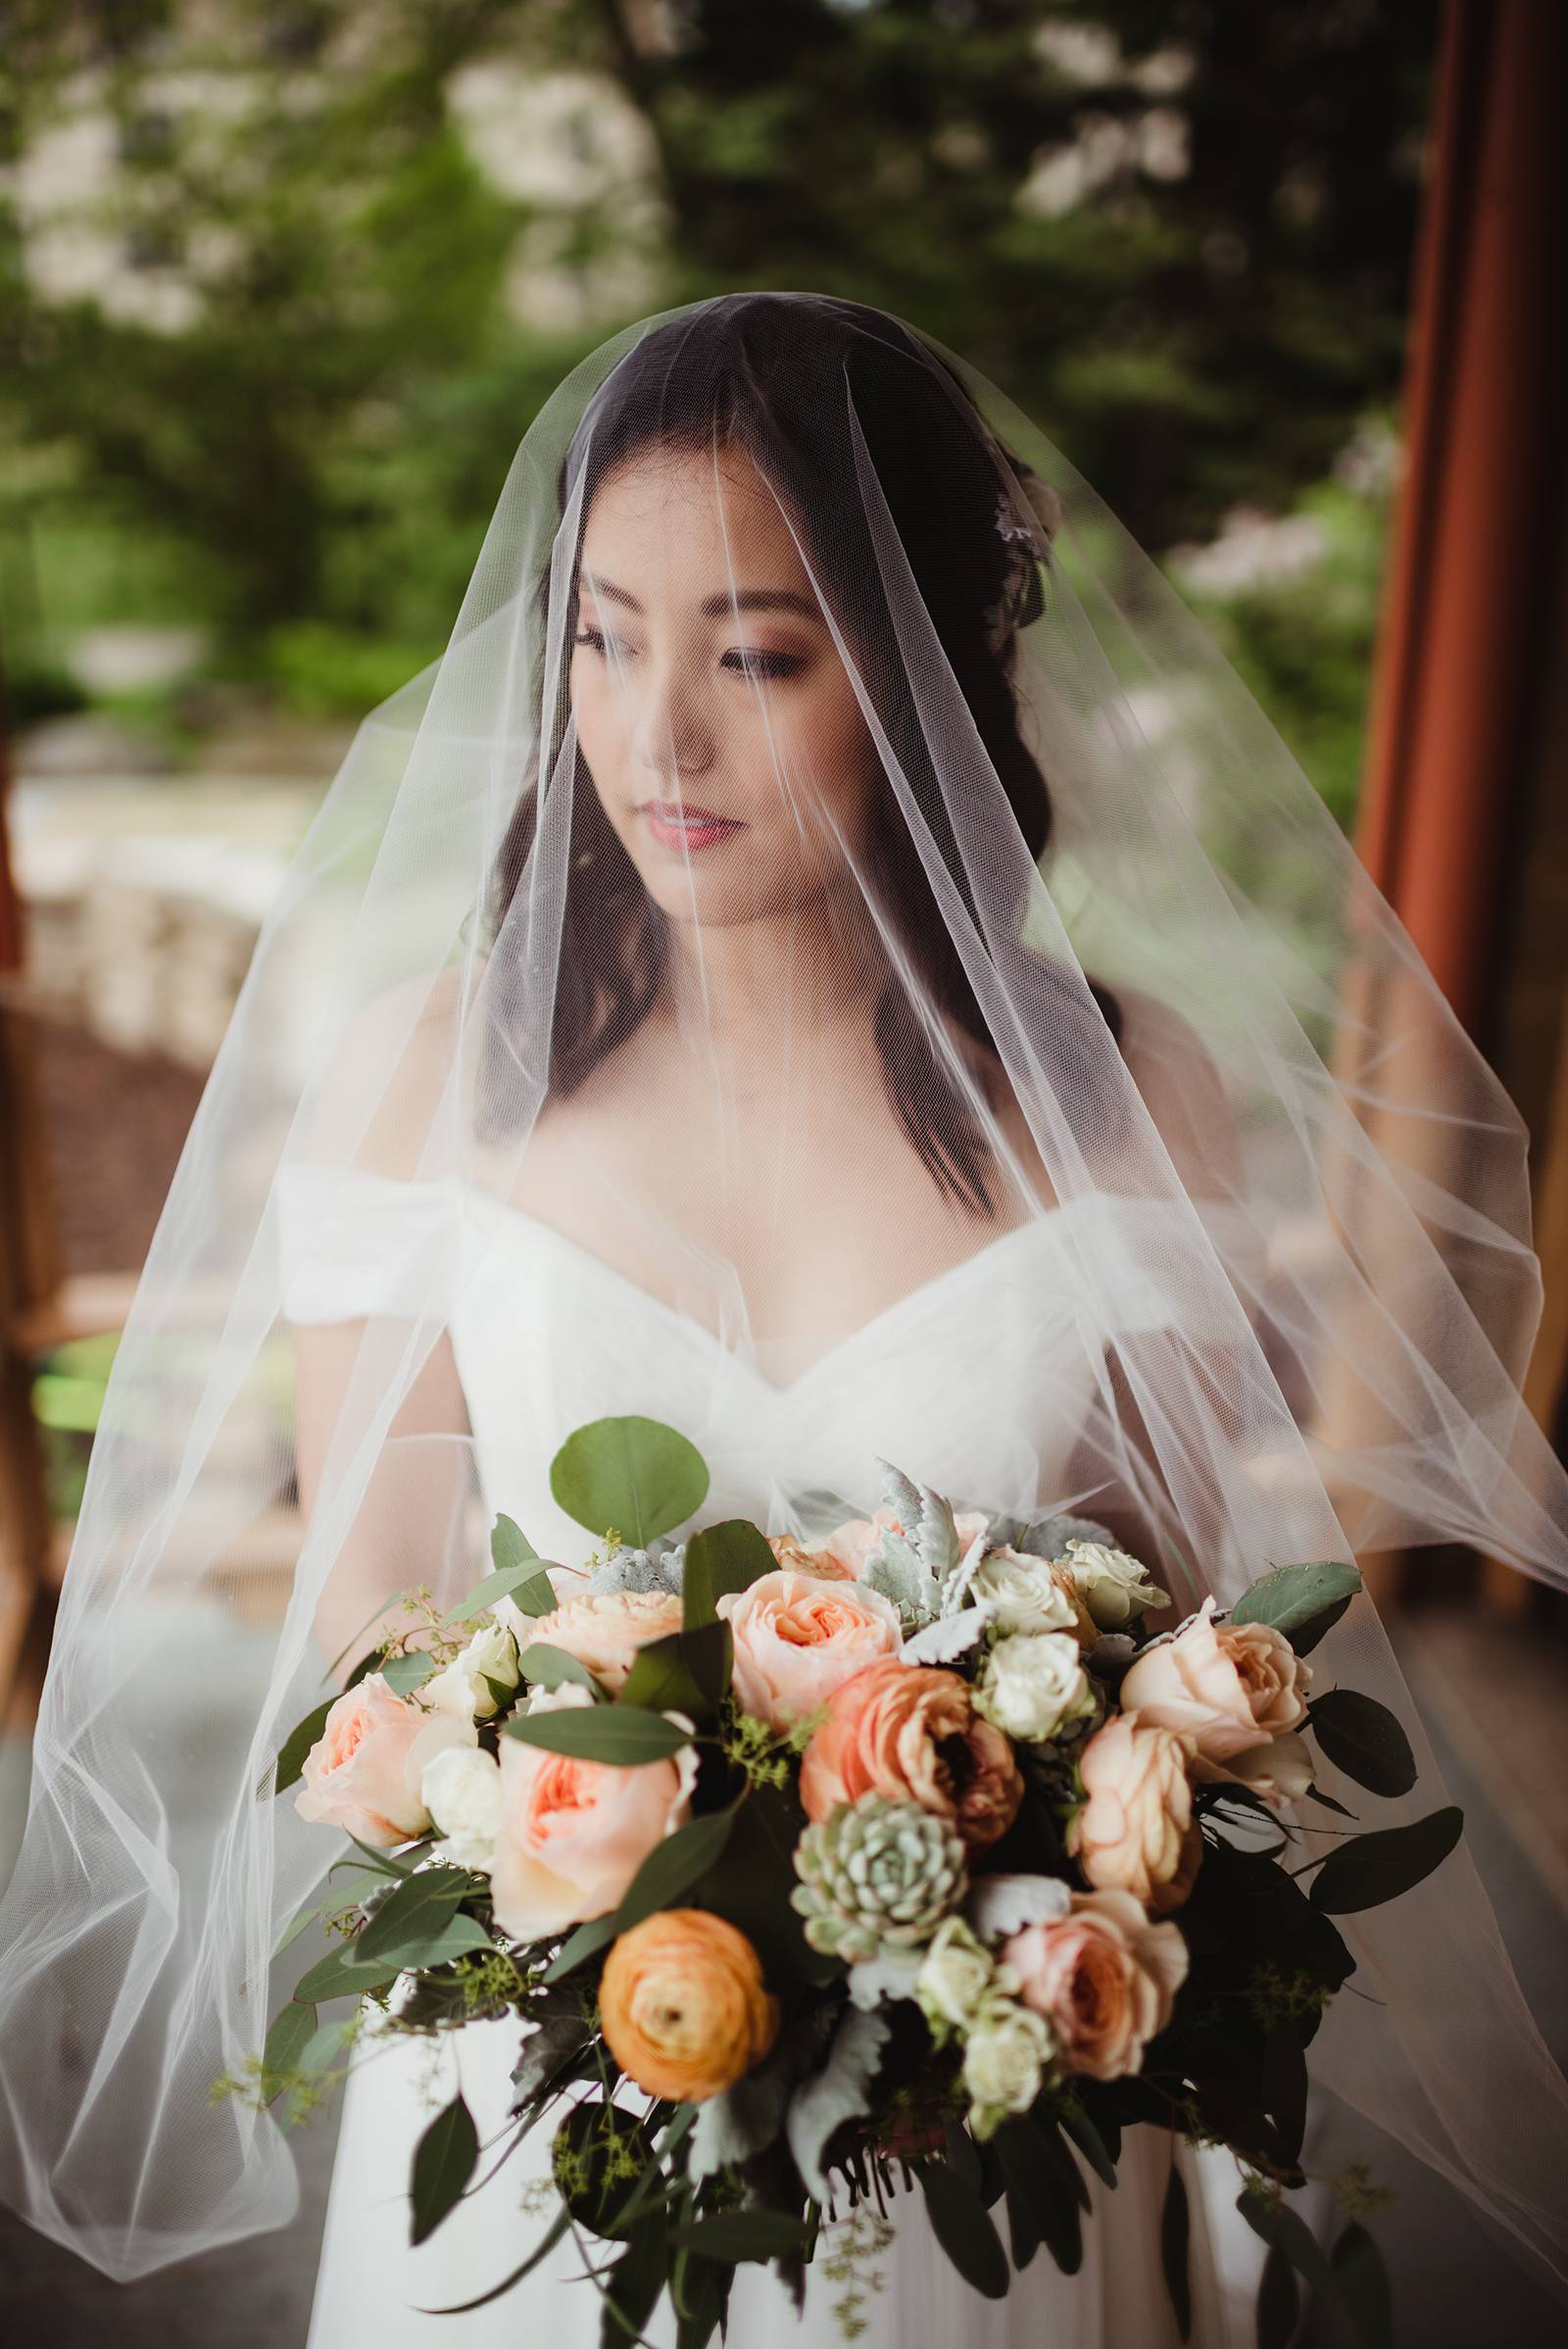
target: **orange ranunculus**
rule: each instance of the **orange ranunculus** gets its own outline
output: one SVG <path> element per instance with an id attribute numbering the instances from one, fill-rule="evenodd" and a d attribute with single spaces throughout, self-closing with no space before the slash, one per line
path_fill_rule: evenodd
<path id="1" fill-rule="evenodd" d="M 972 1853 L 987 1848 L 1007 1830 L 1022 1803 L 1023 1784 L 1008 1737 L 975 1711 L 971 1688 L 958 1674 L 937 1667 L 906 1665 L 895 1658 L 871 1664 L 841 1685 L 828 1701 L 827 1716 L 807 1746 L 801 1770 L 801 1797 L 808 1818 L 819 1823 L 838 1805 L 869 1792 L 911 1801 L 952 1823 Z"/>
<path id="2" fill-rule="evenodd" d="M 779 2002 L 763 1988 L 760 1961 L 751 1941 L 726 1920 L 704 1910 L 681 1908 L 656 1912 L 618 1936 L 611 1948 L 600 1985 L 600 2016 L 605 2039 L 620 2068 L 647 2093 L 675 2101 L 702 2101 L 727 2088 L 770 2050 L 779 2029 Z"/>

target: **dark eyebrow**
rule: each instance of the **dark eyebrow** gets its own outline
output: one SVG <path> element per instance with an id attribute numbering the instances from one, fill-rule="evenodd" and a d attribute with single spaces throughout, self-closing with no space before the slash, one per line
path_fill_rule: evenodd
<path id="1" fill-rule="evenodd" d="M 816 602 L 794 591 L 758 589 L 729 594 L 720 592 L 705 599 L 699 608 L 705 616 L 721 617 L 733 611 L 784 611 L 820 622 L 822 615 Z M 588 573 L 585 578 L 591 590 L 599 596 L 622 605 L 640 614 L 644 608 L 629 592 L 602 576 Z"/>

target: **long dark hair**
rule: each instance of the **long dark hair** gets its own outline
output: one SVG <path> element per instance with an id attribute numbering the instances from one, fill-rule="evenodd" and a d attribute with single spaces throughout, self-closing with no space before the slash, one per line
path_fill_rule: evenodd
<path id="1" fill-rule="evenodd" d="M 1043 610 L 1039 550 L 997 524 L 1019 509 L 1023 466 L 1001 448 L 952 369 L 901 322 L 873 309 L 835 298 L 762 293 L 723 297 L 640 338 L 592 397 L 557 483 L 563 514 L 580 486 L 579 541 L 597 486 L 643 451 L 736 445 L 756 463 L 796 525 L 862 671 L 873 705 L 978 938 L 984 937 L 919 713 L 912 705 L 855 451 L 855 428 L 941 648 L 1032 857 L 1038 861 L 1052 837 L 1052 805 L 1046 777 L 1020 735 L 1012 676 L 1016 630 Z M 548 1091 L 567 1096 L 637 1028 L 657 1001 L 669 950 L 667 925 L 604 812 L 579 752 L 572 783 L 568 870 L 552 1020 Z M 874 1032 L 889 1098 L 910 1142 L 943 1191 L 990 1216 L 989 1150 L 969 1104 L 948 1075 L 903 986 L 891 978 L 876 1005 Z M 995 1060 L 991 1032 L 891 786 L 875 800 L 867 862 L 876 897 L 931 1002 Z M 535 761 L 498 855 L 487 907 L 494 937 L 514 902 L 537 832 L 539 761 Z M 1087 1012 L 1062 973 L 1019 945 L 985 947 L 1008 957 L 1011 994 L 1052 995 L 1058 1019 Z M 493 1047 L 505 1055 L 524 979 L 499 972 Z M 563 675 L 550 753 L 560 744 L 569 707 Z M 1117 1033 L 1115 1002 L 1095 988 L 1096 1003 Z M 551 594 L 548 571 L 536 585 L 541 622 Z M 575 635 L 575 576 L 565 641 Z"/>

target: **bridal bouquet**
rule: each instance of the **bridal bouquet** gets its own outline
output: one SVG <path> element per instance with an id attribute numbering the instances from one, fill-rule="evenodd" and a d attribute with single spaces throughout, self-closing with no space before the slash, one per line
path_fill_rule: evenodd
<path id="1" fill-rule="evenodd" d="M 709 1476 L 693 1445 L 659 1422 L 623 1417 L 579 1428 L 553 1462 L 552 1493 L 602 1543 L 584 1569 L 546 1564 L 507 1517 L 496 1521 L 493 1573 L 447 1615 L 409 1594 L 410 1631 L 374 1649 L 283 1745 L 274 1776 L 305 1818 L 349 1833 L 358 1849 L 318 1916 L 335 1937 L 270 2030 L 257 2092 L 303 2113 L 364 2027 L 424 2033 L 506 2014 L 519 2023 L 507 2143 L 553 2116 L 553 2215 L 495 2298 L 571 2231 L 606 2302 L 605 2340 L 636 2339 L 667 2284 L 687 2349 L 721 2325 L 737 2262 L 771 2261 L 800 2296 L 812 2256 L 833 2256 L 853 2332 L 855 2256 L 885 2244 L 888 2191 L 917 2182 L 937 2241 L 975 2289 L 997 2297 L 1042 2248 L 1071 2272 L 1095 2208 L 1089 2177 L 1114 2186 L 1124 2130 L 1141 2124 L 1235 2151 L 1246 2215 L 1266 2243 L 1259 2333 L 1283 2339 L 1299 2285 L 1334 2293 L 1366 2342 L 1387 2338 L 1387 2285 L 1362 2218 L 1375 2198 L 1352 2172 L 1337 2240 L 1325 2251 L 1284 2195 L 1300 2183 L 1308 2043 L 1353 1964 L 1333 1919 L 1397 1895 L 1438 1866 L 1459 1835 L 1456 1810 L 1366 1834 L 1319 1781 L 1326 1765 L 1379 1798 L 1407 1793 L 1416 1771 L 1398 1722 L 1353 1689 L 1317 1686 L 1307 1656 L 1360 1586 L 1349 1563 L 1291 1564 L 1155 1633 L 1169 1598 L 1101 1526 L 961 1508 L 890 1467 L 877 1512 L 807 1542 L 733 1520 L 670 1539 L 703 1505 Z M 482 2148 L 461 2094 L 412 2147 L 412 2235 L 425 2238 L 476 2180 Z M 1189 2319 L 1186 2190 L 1173 2161 L 1162 2225 L 1163 2269 L 1184 2336 Z"/>

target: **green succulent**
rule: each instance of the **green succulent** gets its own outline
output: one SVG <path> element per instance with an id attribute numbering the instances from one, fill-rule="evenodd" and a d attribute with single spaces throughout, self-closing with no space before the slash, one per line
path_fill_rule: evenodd
<path id="1" fill-rule="evenodd" d="M 790 1894 L 793 1907 L 804 1917 L 806 1937 L 813 1948 L 856 1964 L 886 1950 L 924 1942 L 968 1889 L 964 1845 L 949 1825 L 912 1802 L 867 1793 L 852 1804 L 840 1804 L 826 1821 L 808 1827 L 795 1847 L 794 1862 L 799 1882 Z"/>

